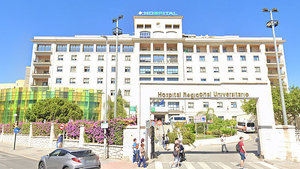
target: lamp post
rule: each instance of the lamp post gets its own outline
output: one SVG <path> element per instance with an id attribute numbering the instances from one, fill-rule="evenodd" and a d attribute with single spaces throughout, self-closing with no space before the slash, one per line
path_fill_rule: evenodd
<path id="1" fill-rule="evenodd" d="M 118 84 L 118 35 L 123 33 L 122 32 L 121 29 L 118 27 L 119 21 L 120 20 L 123 18 L 123 15 L 120 15 L 117 19 L 113 19 L 113 23 L 117 22 L 116 23 L 116 28 L 113 29 L 113 34 L 116 35 L 116 65 L 115 70 L 116 74 L 115 83 L 115 94 L 114 92 L 115 97 L 114 104 L 115 102 L 114 109 L 114 118 L 116 118 L 117 114 L 117 100 Z"/>
<path id="2" fill-rule="evenodd" d="M 281 99 L 282 108 L 283 114 L 284 125 L 288 125 L 287 118 L 285 103 L 284 96 L 283 88 L 282 83 L 281 77 L 280 64 L 279 66 L 280 61 L 278 55 L 278 50 L 276 40 L 275 31 L 275 27 L 278 26 L 279 23 L 278 20 L 273 20 L 273 16 L 272 13 L 274 12 L 278 12 L 277 8 L 273 8 L 272 10 L 266 9 L 268 8 L 263 8 L 262 12 L 269 12 L 270 14 L 270 18 L 271 20 L 267 22 L 266 26 L 269 28 L 272 28 L 273 34 L 273 38 L 275 51 L 276 59 L 277 68 L 279 84 Z"/>

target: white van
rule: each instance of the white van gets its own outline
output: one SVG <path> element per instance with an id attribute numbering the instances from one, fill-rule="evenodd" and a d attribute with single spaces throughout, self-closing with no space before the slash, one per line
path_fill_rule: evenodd
<path id="1" fill-rule="evenodd" d="M 170 125 L 172 123 L 179 123 L 177 122 L 182 123 L 187 123 L 186 117 L 182 116 L 172 116 L 169 120 Z"/>
<path id="2" fill-rule="evenodd" d="M 237 127 L 238 130 L 244 132 L 256 132 L 255 123 L 253 122 L 238 122 Z"/>

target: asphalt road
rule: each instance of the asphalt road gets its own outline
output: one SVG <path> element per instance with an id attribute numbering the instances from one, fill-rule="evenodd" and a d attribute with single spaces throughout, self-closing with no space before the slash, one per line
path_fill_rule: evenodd
<path id="1" fill-rule="evenodd" d="M 15 155 L 0 151 L 0 169 L 36 169 L 38 161 L 37 161 L 30 159 L 26 158 L 22 156 Z"/>

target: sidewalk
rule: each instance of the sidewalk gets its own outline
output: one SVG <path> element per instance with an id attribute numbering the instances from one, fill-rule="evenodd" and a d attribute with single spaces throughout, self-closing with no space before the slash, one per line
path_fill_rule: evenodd
<path id="1" fill-rule="evenodd" d="M 12 145 L 1 143 L 0 144 L 0 151 L 8 153 L 8 154 L 12 154 L 21 156 L 34 160 L 38 162 L 42 156 L 46 155 L 56 149 L 47 148 L 41 149 L 32 147 L 16 146 L 16 150 L 13 150 L 13 145 L 11 144 Z M 134 169 L 138 168 L 137 165 L 133 164 L 129 161 L 128 160 L 112 159 L 100 159 L 102 167 L 100 168 L 103 169 Z"/>

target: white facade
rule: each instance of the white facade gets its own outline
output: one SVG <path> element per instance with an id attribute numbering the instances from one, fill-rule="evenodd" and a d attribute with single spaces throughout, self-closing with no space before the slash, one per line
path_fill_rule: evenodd
<path id="1" fill-rule="evenodd" d="M 271 37 L 250 37 L 228 36 L 205 36 L 187 35 L 182 33 L 182 16 L 134 16 L 134 35 L 123 35 L 119 36 L 120 51 L 118 55 L 118 87 L 121 91 L 124 98 L 129 101 L 131 106 L 139 106 L 139 85 L 146 82 L 156 84 L 193 83 L 211 87 L 226 84 L 244 85 L 249 84 L 278 84 L 274 45 Z M 30 86 L 69 87 L 76 88 L 97 89 L 105 92 L 106 77 L 108 85 L 107 94 L 112 95 L 116 85 L 111 83 L 115 77 L 114 67 L 116 63 L 115 58 L 116 54 L 114 50 L 116 37 L 108 35 L 108 40 L 99 35 L 78 35 L 74 37 L 34 37 L 30 81 Z M 173 115 L 183 113 L 187 116 L 192 116 L 196 113 L 207 109 L 203 102 L 209 102 L 209 107 L 213 108 L 216 115 L 224 119 L 237 118 L 245 114 L 241 109 L 241 100 L 227 99 L 219 100 L 165 100 L 165 107 L 158 106 L 153 113 L 159 118 L 169 119 L 168 114 Z M 284 55 L 282 38 L 277 38 L 282 72 L 285 86 L 288 86 Z"/>

